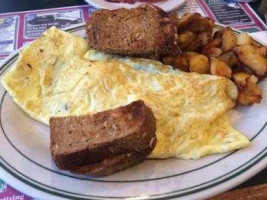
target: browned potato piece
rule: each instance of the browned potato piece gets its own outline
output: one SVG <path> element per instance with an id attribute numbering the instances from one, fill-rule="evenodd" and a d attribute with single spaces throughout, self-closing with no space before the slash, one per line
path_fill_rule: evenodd
<path id="1" fill-rule="evenodd" d="M 224 62 L 220 60 L 217 58 L 212 57 L 211 60 L 211 65 L 210 70 L 211 74 L 225 77 L 230 79 L 231 77 L 232 71 L 230 67 Z"/>
<path id="2" fill-rule="evenodd" d="M 187 51 L 183 53 L 183 55 L 187 60 L 189 62 L 191 61 L 189 60 L 195 56 L 200 55 L 200 54 L 196 52 Z"/>
<path id="3" fill-rule="evenodd" d="M 237 57 L 233 51 L 229 51 L 231 52 L 227 52 L 219 56 L 218 58 L 226 63 L 227 63 L 228 66 L 232 68 L 233 66 L 237 66 L 239 63 L 239 61 Z"/>
<path id="4" fill-rule="evenodd" d="M 261 46 L 259 43 L 252 39 L 252 43 L 251 44 L 257 47 Z"/>
<path id="5" fill-rule="evenodd" d="M 233 74 L 233 80 L 237 86 L 239 91 L 238 102 L 239 103 L 243 105 L 250 105 L 256 103 L 260 103 L 262 98 L 262 93 L 261 91 L 256 84 L 257 84 L 258 79 L 253 75 L 248 74 L 246 73 L 241 72 Z"/>
<path id="6" fill-rule="evenodd" d="M 190 31 L 186 31 L 181 33 L 180 34 L 178 38 L 178 43 L 183 51 L 198 51 L 209 43 L 211 39 L 211 32 L 207 31 L 196 34 Z M 192 38 L 190 39 L 189 40 L 189 35 Z M 191 35 L 188 34 L 191 33 Z"/>
<path id="7" fill-rule="evenodd" d="M 221 55 L 222 54 L 222 50 L 218 47 L 221 45 L 222 41 L 220 38 L 216 38 L 212 40 L 203 48 L 202 53 L 207 56 L 212 57 L 217 57 Z"/>
<path id="8" fill-rule="evenodd" d="M 184 57 L 186 56 L 181 55 L 177 55 L 179 56 L 175 56 L 174 63 L 173 62 L 173 67 L 174 67 L 180 70 L 185 71 L 189 71 L 189 65 L 186 58 Z"/>
<path id="9" fill-rule="evenodd" d="M 260 103 L 262 98 L 262 92 L 258 87 L 258 86 L 254 84 L 249 84 L 251 85 L 247 85 L 244 89 L 239 92 L 239 96 L 238 97 L 237 102 L 243 105 L 250 105 L 256 103 Z"/>
<path id="10" fill-rule="evenodd" d="M 237 44 L 237 40 L 236 36 L 231 28 L 227 27 L 222 29 L 221 29 L 215 32 L 217 33 L 214 34 L 214 38 L 217 39 L 221 39 L 222 41 L 221 47 L 223 52 L 226 52 L 234 48 Z"/>
<path id="11" fill-rule="evenodd" d="M 184 51 L 198 51 L 202 48 L 207 44 L 208 44 L 211 39 L 212 31 L 215 26 L 214 22 L 210 19 L 206 17 L 202 17 L 199 13 L 185 13 L 179 21 L 178 28 L 179 35 L 178 40 L 178 46 L 179 44 L 181 50 Z"/>
<path id="12" fill-rule="evenodd" d="M 178 26 L 178 32 L 181 32 L 185 30 L 188 30 L 188 28 L 190 25 L 190 24 L 192 21 L 201 19 L 201 15 L 198 13 L 185 13 L 181 18 L 179 23 Z"/>
<path id="13" fill-rule="evenodd" d="M 178 26 L 178 32 L 182 32 L 186 30 L 192 31 L 193 32 L 198 33 L 206 31 L 212 31 L 212 30 L 215 26 L 214 22 L 210 19 L 206 17 L 202 17 L 199 13 L 187 13 L 182 16 Z"/>
<path id="14" fill-rule="evenodd" d="M 175 56 L 171 56 L 165 57 L 163 58 L 163 62 L 164 64 L 173 66 L 175 68 L 179 69 L 183 71 L 189 71 L 189 63 L 191 58 L 199 54 L 195 52 L 185 52 L 183 53 Z"/>
<path id="15" fill-rule="evenodd" d="M 253 75 L 255 74 L 252 69 L 247 66 L 239 61 L 239 58 L 238 60 L 238 64 L 234 67 L 232 69 L 234 73 L 243 72 L 248 74 Z"/>
<path id="16" fill-rule="evenodd" d="M 253 39 L 250 37 L 252 36 L 250 36 L 246 33 L 242 33 L 238 35 L 237 38 L 237 45 L 241 46 L 242 45 L 248 45 L 252 44 Z"/>
<path id="17" fill-rule="evenodd" d="M 197 37 L 196 34 L 190 31 L 186 31 L 181 33 L 180 33 L 178 37 L 178 44 L 181 50 L 186 50 L 189 45 L 195 41 Z"/>
<path id="18" fill-rule="evenodd" d="M 258 86 L 256 84 L 258 80 L 254 75 L 250 75 L 245 73 L 238 73 L 233 75 L 234 82 L 236 83 L 239 91 L 238 102 L 239 103 L 243 105 L 250 105 L 256 103 L 260 103 L 262 98 L 262 92 Z"/>
<path id="19" fill-rule="evenodd" d="M 257 84 L 258 80 L 258 78 L 256 76 L 252 75 L 251 75 L 248 80 L 249 82 L 253 84 Z"/>
<path id="20" fill-rule="evenodd" d="M 214 39 L 207 44 L 207 46 L 212 47 L 218 47 L 219 48 L 220 47 L 222 43 L 222 39 L 220 38 L 216 38 Z"/>
<path id="21" fill-rule="evenodd" d="M 244 45 L 242 46 L 238 46 L 234 48 L 234 52 L 238 55 L 239 60 L 253 70 L 258 76 L 262 76 L 265 74 L 267 67 L 267 59 L 261 55 L 257 52 L 257 47 L 256 47 L 252 45 Z"/>
<path id="22" fill-rule="evenodd" d="M 233 80 L 236 84 L 238 87 L 244 87 L 246 84 L 247 78 L 248 78 L 252 75 L 242 72 L 237 72 L 239 73 L 234 73 L 233 76 Z"/>
<path id="23" fill-rule="evenodd" d="M 198 51 L 199 48 L 200 50 L 202 43 L 202 41 L 198 40 L 198 38 L 192 42 L 187 46 L 185 50 L 188 51 Z"/>
<path id="24" fill-rule="evenodd" d="M 174 61 L 174 57 L 168 56 L 169 57 L 164 57 L 163 60 L 162 60 L 165 65 L 173 65 Z"/>
<path id="25" fill-rule="evenodd" d="M 222 54 L 222 50 L 220 48 L 212 47 L 210 48 L 204 48 L 203 52 L 202 53 L 207 56 L 210 57 L 218 57 Z"/>
<path id="26" fill-rule="evenodd" d="M 199 73 L 204 74 L 209 72 L 209 60 L 206 56 L 202 55 L 195 55 L 197 56 L 193 56 L 190 60 L 189 64 L 189 68 L 190 72 L 195 72 Z"/>
<path id="27" fill-rule="evenodd" d="M 214 22 L 210 19 L 207 17 L 201 17 L 200 19 L 196 20 L 192 20 L 190 24 L 190 26 L 188 26 L 188 30 L 190 30 L 196 33 L 198 33 L 208 31 L 212 31 L 212 30 L 215 26 Z"/>
<path id="28" fill-rule="evenodd" d="M 236 36 L 233 31 L 233 30 L 228 27 L 224 30 L 222 37 L 222 51 L 225 52 L 226 52 L 233 49 L 237 44 L 237 40 Z"/>
<path id="29" fill-rule="evenodd" d="M 172 57 L 171 56 L 165 57 L 163 58 L 163 62 L 164 64 L 172 66 L 177 69 L 184 71 L 189 71 L 189 65 L 187 59 L 185 55 L 179 54 L 181 55 L 177 55 Z"/>
<path id="30" fill-rule="evenodd" d="M 176 12 L 171 12 L 173 13 L 169 13 L 168 16 L 171 22 L 172 23 L 176 26 L 178 26 L 180 22 L 180 20 Z"/>
<path id="31" fill-rule="evenodd" d="M 211 40 L 211 38 L 212 32 L 210 31 L 207 31 L 203 32 L 197 35 L 197 38 L 200 42 L 201 40 L 201 46 L 203 46 L 203 47 L 207 45 Z"/>
<path id="32" fill-rule="evenodd" d="M 261 47 L 255 47 L 257 48 L 257 52 L 258 54 L 264 56 L 262 57 L 266 57 L 267 53 L 267 47 L 263 46 L 259 46 Z"/>

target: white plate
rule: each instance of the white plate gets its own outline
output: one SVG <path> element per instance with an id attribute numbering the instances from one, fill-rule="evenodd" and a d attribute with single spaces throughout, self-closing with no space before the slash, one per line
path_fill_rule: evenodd
<path id="1" fill-rule="evenodd" d="M 55 166 L 51 158 L 49 150 L 49 127 L 33 120 L 21 110 L 18 107 L 7 93 L 1 85 L 0 88 L 0 177 L 4 179 L 7 183 L 26 194 L 35 198 L 48 200 L 63 199 L 123 199 L 127 198 L 134 199 L 158 199 L 179 198 L 191 200 L 194 199 L 204 199 L 222 192 L 231 188 L 246 180 L 260 171 L 267 166 L 267 159 L 263 159 L 267 156 L 267 116 L 266 112 L 267 108 L 267 79 L 260 84 L 263 91 L 264 96 L 261 104 L 248 107 L 239 107 L 231 111 L 229 114 L 234 127 L 243 132 L 253 143 L 247 148 L 226 154 L 209 156 L 196 161 L 190 160 L 169 159 L 165 160 L 148 160 L 137 166 L 105 178 L 93 178 L 74 175 L 67 172 L 59 171 Z M 18 57 L 19 50 L 8 57 L 0 67 L 0 77 L 14 64 Z M 84 36 L 84 25 L 80 25 L 66 30 Z"/>
<path id="2" fill-rule="evenodd" d="M 97 8 L 115 9 L 123 7 L 126 8 L 132 8 L 145 3 L 143 2 L 137 2 L 133 4 L 125 3 L 114 3 L 104 0 L 84 0 L 87 2 L 91 5 Z M 156 3 L 151 3 L 158 6 L 164 10 L 164 11 L 168 12 L 176 9 L 182 5 L 187 1 L 185 0 L 163 0 Z"/>

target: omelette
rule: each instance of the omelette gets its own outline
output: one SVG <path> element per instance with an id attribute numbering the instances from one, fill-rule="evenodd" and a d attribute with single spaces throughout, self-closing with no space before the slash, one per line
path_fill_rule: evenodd
<path id="1" fill-rule="evenodd" d="M 2 83 L 19 107 L 33 118 L 48 125 L 51 116 L 76 116 L 95 113 L 125 105 L 137 100 L 143 100 L 152 110 L 157 121 L 156 133 L 158 140 L 156 147 L 150 156 L 152 158 L 166 158 L 173 157 L 185 159 L 197 159 L 209 154 L 222 153 L 245 147 L 249 144 L 249 140 L 241 133 L 232 127 L 226 114 L 228 110 L 234 107 L 238 94 L 236 86 L 228 79 L 216 76 L 182 72 L 159 62 L 147 59 L 129 58 L 123 58 L 88 49 L 86 40 L 53 27 L 45 32 L 41 37 L 32 43 L 21 53 L 17 62 L 3 77 Z"/>

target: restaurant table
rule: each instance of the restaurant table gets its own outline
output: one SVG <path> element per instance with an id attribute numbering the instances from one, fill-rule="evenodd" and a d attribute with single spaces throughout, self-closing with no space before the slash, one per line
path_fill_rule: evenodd
<path id="1" fill-rule="evenodd" d="M 81 0 L 0 0 L 0 13 L 12 12 L 23 11 L 34 10 L 39 9 L 54 8 L 70 6 L 79 5 L 84 5 L 88 4 L 85 1 Z M 243 183 L 235 188 L 233 189 L 238 189 L 253 186 L 262 184 L 267 183 L 267 168 L 261 172 L 247 181 Z M 261 0 L 252 3 L 250 3 L 250 5 L 257 14 L 265 21 L 264 14 L 265 13 L 267 13 L 267 10 L 263 10 L 263 12 L 259 12 L 259 8 L 261 3 Z M 1 173 L 0 175 L 0 180 L 1 178 Z M 262 1 L 266 1 L 267 0 L 262 0 Z"/>

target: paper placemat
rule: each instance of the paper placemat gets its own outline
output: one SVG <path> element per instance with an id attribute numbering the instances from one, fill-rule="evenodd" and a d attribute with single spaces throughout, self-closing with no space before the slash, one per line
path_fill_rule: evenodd
<path id="1" fill-rule="evenodd" d="M 90 5 L 84 6 L 77 6 L 61 8 L 11 13 L 0 14 L 0 62 L 15 50 L 32 41 L 39 36 L 48 28 L 52 26 L 56 26 L 62 28 L 85 22 L 96 9 Z M 215 21 L 240 29 L 240 30 L 249 32 L 259 40 L 266 44 L 267 44 L 267 28 L 264 23 L 251 8 L 248 4 L 242 3 L 226 3 L 222 1 L 198 0 L 187 0 L 186 4 L 177 11 L 180 16 L 186 12 L 198 12 L 205 16 L 209 17 Z M 0 200 L 32 200 L 33 198 L 27 196 L 11 187 L 0 179 Z"/>

